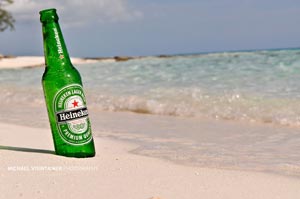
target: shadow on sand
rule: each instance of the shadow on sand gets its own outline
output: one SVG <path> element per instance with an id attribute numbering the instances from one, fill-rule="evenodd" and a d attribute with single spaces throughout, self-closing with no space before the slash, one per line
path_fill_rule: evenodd
<path id="1" fill-rule="evenodd" d="M 5 150 L 14 151 L 25 152 L 36 153 L 51 154 L 55 154 L 55 151 L 41 149 L 25 148 L 21 147 L 5 146 L 0 145 L 0 150 Z"/>

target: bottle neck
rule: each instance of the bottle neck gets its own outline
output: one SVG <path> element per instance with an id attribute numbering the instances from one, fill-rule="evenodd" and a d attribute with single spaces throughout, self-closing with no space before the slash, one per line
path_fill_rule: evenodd
<path id="1" fill-rule="evenodd" d="M 54 68 L 61 69 L 71 66 L 72 66 L 70 59 L 64 40 L 59 24 L 57 20 L 52 20 L 54 21 L 48 21 L 43 23 L 42 28 L 43 33 L 44 49 L 45 61 L 46 67 L 50 68 Z"/>

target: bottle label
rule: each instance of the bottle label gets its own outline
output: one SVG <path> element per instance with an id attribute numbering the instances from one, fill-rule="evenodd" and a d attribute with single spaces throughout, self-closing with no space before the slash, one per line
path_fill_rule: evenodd
<path id="1" fill-rule="evenodd" d="M 56 94 L 54 98 L 54 109 L 56 120 L 56 122 L 60 136 L 66 142 L 73 145 L 82 145 L 90 142 L 92 138 L 90 121 L 88 117 L 88 111 L 86 105 L 86 101 L 85 96 L 83 92 L 82 86 L 78 84 L 71 84 L 59 90 Z"/>

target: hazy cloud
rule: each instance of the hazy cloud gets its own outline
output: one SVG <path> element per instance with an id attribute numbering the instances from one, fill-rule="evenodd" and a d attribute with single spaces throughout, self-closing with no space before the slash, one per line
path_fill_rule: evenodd
<path id="1" fill-rule="evenodd" d="M 38 0 L 20 0 L 13 2 L 15 3 L 11 5 L 6 8 L 11 11 L 18 22 L 26 22 L 37 21 L 39 17 L 38 11 L 49 8 L 56 8 L 60 17 L 66 22 L 68 22 L 68 25 L 82 25 L 89 22 L 93 23 L 98 22 L 118 22 L 131 21 L 142 17 L 142 13 L 139 11 L 129 6 L 127 0 L 91 0 L 87 1 L 77 0 L 42 1 Z"/>

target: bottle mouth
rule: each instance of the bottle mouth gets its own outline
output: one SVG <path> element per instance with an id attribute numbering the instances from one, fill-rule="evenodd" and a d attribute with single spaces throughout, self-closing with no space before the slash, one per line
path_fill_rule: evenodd
<path id="1" fill-rule="evenodd" d="M 52 8 L 48 9 L 42 10 L 38 13 L 40 13 L 40 21 L 43 23 L 49 21 L 58 21 L 59 18 L 56 12 L 56 9 L 55 8 Z"/>

